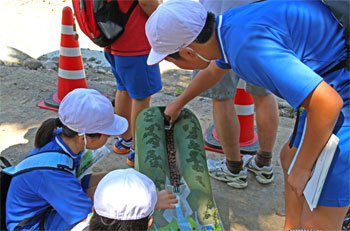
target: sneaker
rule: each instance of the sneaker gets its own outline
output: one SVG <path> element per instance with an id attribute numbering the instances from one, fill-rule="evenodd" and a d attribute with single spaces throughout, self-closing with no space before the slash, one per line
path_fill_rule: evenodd
<path id="1" fill-rule="evenodd" d="M 239 189 L 245 188 L 248 186 L 247 177 L 247 169 L 245 168 L 238 173 L 239 174 L 234 174 L 230 172 L 227 168 L 225 159 L 221 160 L 216 160 L 208 159 L 207 162 L 208 169 L 209 175 L 215 179 L 225 182 L 230 186 Z"/>
<path id="2" fill-rule="evenodd" d="M 274 178 L 274 175 L 272 165 L 268 166 L 258 167 L 256 163 L 256 155 L 252 156 L 253 155 L 243 155 L 243 157 L 242 158 L 244 167 L 246 167 L 249 171 L 253 172 L 256 176 L 257 181 L 262 184 L 268 184 L 272 182 Z"/>
<path id="3" fill-rule="evenodd" d="M 135 161 L 135 150 L 132 148 L 131 147 L 127 158 L 127 164 L 132 167 L 134 167 Z"/>
<path id="4" fill-rule="evenodd" d="M 131 138 L 128 140 L 126 140 L 119 136 L 117 136 L 117 140 L 113 148 L 114 152 L 120 154 L 127 154 L 130 150 L 131 145 L 132 147 L 132 138 Z"/>

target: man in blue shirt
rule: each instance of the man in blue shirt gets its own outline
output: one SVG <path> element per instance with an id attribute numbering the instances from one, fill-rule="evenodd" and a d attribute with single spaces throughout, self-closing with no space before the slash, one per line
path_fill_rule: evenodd
<path id="1" fill-rule="evenodd" d="M 276 95 L 285 99 L 296 109 L 301 106 L 306 109 L 300 117 L 296 137 L 292 142 L 293 147 L 289 148 L 288 141 L 281 151 L 281 160 L 285 175 L 285 199 L 286 213 L 285 230 L 299 228 L 340 230 L 343 219 L 350 205 L 350 104 L 349 72 L 345 67 L 347 52 L 345 41 L 344 30 L 334 17 L 329 9 L 321 1 L 283 1 L 273 0 L 258 2 L 230 10 L 216 18 L 205 10 L 200 3 L 188 0 L 171 0 L 161 5 L 146 22 L 146 33 L 152 47 L 148 60 L 150 66 L 165 59 L 184 69 L 203 69 L 180 96 L 166 107 L 165 114 L 171 117 L 171 122 L 175 121 L 184 105 L 203 91 L 211 87 L 231 68 L 243 79 L 253 84 L 264 87 Z M 302 194 L 303 190 L 311 174 L 314 163 L 332 133 L 338 136 L 340 140 L 326 179 L 317 207 L 311 212 Z M 299 146 L 299 155 L 289 176 L 286 172 Z M 307 122 L 303 142 L 301 138 L 306 117 Z"/>

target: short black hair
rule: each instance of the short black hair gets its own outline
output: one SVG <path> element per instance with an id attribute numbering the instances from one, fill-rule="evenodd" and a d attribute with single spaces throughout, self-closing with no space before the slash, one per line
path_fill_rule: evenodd
<path id="1" fill-rule="evenodd" d="M 121 220 L 111 219 L 98 215 L 95 211 L 90 221 L 89 228 L 90 231 L 136 231 L 134 230 L 141 231 L 147 231 L 148 227 L 149 217 L 142 218 L 137 220 Z"/>
<path id="2" fill-rule="evenodd" d="M 207 42 L 215 31 L 214 28 L 216 20 L 215 15 L 214 13 L 208 11 L 207 14 L 207 18 L 205 24 L 203 28 L 197 37 L 194 41 L 195 42 L 202 44 Z M 168 56 L 175 59 L 181 59 L 181 57 L 179 53 L 179 51 L 176 52 L 168 55 Z"/>
<path id="3" fill-rule="evenodd" d="M 214 32 L 215 31 L 214 28 L 216 20 L 215 15 L 214 13 L 208 11 L 207 13 L 207 17 L 206 22 L 203 28 L 200 33 L 194 41 L 195 42 L 202 44 L 207 42 L 210 38 Z"/>

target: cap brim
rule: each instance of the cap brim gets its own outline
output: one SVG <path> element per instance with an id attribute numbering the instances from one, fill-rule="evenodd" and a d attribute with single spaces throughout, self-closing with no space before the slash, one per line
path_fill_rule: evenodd
<path id="1" fill-rule="evenodd" d="M 115 114 L 114 115 L 114 119 L 113 124 L 109 127 L 99 132 L 99 133 L 112 136 L 115 136 L 123 134 L 128 128 L 128 121 L 123 117 L 119 116 Z"/>
<path id="2" fill-rule="evenodd" d="M 158 64 L 160 62 L 164 59 L 165 59 L 168 54 L 164 53 L 159 53 L 153 50 L 155 49 L 152 48 L 149 54 L 147 61 L 147 65 L 151 66 L 152 65 Z"/>

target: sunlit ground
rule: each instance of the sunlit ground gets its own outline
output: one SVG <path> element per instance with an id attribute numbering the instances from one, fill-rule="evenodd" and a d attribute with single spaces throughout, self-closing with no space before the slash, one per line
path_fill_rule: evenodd
<path id="1" fill-rule="evenodd" d="M 22 125 L 15 123 L 7 123 L 3 124 L 0 124 L 0 141 L 1 139 L 0 146 L 0 153 L 11 146 L 19 144 L 25 144 L 29 142 L 28 140 L 24 138 L 24 136 L 27 132 L 30 129 L 37 126 L 27 127 L 23 127 Z"/>

